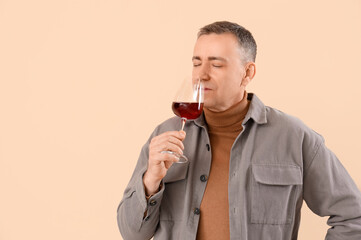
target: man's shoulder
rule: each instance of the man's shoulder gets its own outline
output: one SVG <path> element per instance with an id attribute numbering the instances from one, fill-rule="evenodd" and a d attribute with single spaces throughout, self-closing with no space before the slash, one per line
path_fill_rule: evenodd
<path id="1" fill-rule="evenodd" d="M 299 118 L 295 116 L 291 115 L 280 110 L 269 106 L 265 106 L 266 113 L 267 119 L 267 123 L 270 124 L 275 125 L 273 124 L 281 125 L 285 127 L 287 127 L 308 128 L 304 122 Z"/>
<path id="2" fill-rule="evenodd" d="M 249 100 L 251 100 L 250 110 L 250 117 L 254 119 L 258 123 L 262 124 L 266 123 L 265 126 L 268 127 L 282 126 L 283 127 L 288 128 L 288 127 L 301 129 L 305 130 L 309 129 L 299 118 L 292 115 L 286 113 L 276 108 L 269 106 L 265 105 L 257 95 L 253 93 L 249 93 L 248 96 Z"/>
<path id="3" fill-rule="evenodd" d="M 265 107 L 267 118 L 267 123 L 268 127 L 271 127 L 276 128 L 280 131 L 282 131 L 286 133 L 298 133 L 296 134 L 300 136 L 304 136 L 306 135 L 310 137 L 315 137 L 322 141 L 323 141 L 323 137 L 322 136 L 307 125 L 299 118 L 295 116 L 286 113 L 278 109 L 272 107 L 266 106 Z"/>

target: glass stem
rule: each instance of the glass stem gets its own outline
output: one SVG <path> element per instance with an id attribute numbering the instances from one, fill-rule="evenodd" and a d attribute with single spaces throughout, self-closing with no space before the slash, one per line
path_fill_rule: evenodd
<path id="1" fill-rule="evenodd" d="M 184 127 L 185 124 L 187 119 L 185 118 L 181 118 L 182 122 L 182 126 L 181 131 L 183 131 Z"/>

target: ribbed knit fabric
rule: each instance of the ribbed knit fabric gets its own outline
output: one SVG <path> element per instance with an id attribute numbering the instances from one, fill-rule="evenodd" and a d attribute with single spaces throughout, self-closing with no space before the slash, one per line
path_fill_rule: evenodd
<path id="1" fill-rule="evenodd" d="M 212 158 L 211 167 L 204 196 L 200 208 L 200 220 L 197 235 L 197 240 L 221 240 L 230 239 L 229 217 L 228 187 L 230 150 L 235 140 L 242 130 L 242 122 L 249 108 L 249 102 L 247 99 L 247 93 L 245 92 L 244 97 L 241 101 L 225 111 L 221 112 L 214 112 L 204 108 L 204 112 L 208 128 L 211 146 Z"/>

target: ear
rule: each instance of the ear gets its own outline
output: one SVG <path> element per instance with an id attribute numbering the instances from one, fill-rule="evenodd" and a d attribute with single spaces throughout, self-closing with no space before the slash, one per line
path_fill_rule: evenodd
<path id="1" fill-rule="evenodd" d="M 243 87 L 246 87 L 251 81 L 252 80 L 256 73 L 256 66 L 254 62 L 248 62 L 245 67 L 245 74 L 242 80 L 241 85 L 243 85 Z"/>

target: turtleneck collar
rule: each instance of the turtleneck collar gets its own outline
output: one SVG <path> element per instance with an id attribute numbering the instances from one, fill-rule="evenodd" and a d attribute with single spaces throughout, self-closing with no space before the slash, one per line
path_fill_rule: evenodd
<path id="1" fill-rule="evenodd" d="M 229 128 L 230 131 L 241 129 L 242 129 L 242 122 L 246 115 L 248 111 L 249 106 L 249 102 L 247 99 L 247 92 L 245 91 L 243 99 L 228 109 L 224 111 L 220 112 L 215 112 L 210 110 L 206 108 L 204 108 L 204 113 L 207 124 L 209 129 L 211 130 L 215 130 L 219 128 L 222 128 L 222 130 L 226 130 Z"/>

